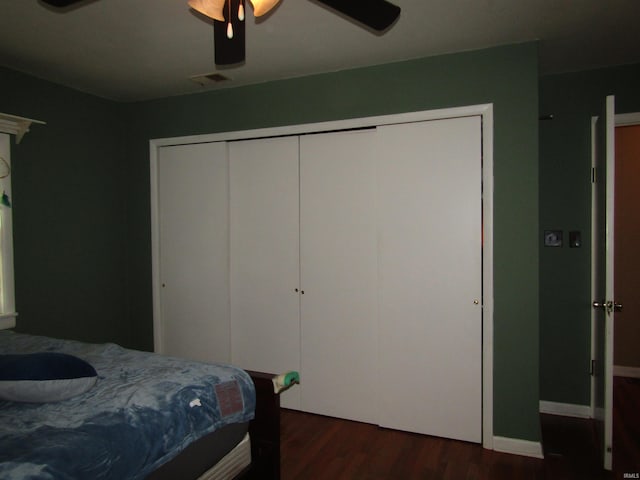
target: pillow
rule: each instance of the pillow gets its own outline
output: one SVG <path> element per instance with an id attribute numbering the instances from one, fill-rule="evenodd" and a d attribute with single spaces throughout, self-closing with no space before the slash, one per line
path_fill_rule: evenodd
<path id="1" fill-rule="evenodd" d="M 43 403 L 60 401 L 83 393 L 91 388 L 97 380 L 97 373 L 91 365 L 83 360 L 74 356 L 62 353 L 47 352 L 42 353 L 7 355 L 0 355 L 0 399 L 21 402 Z"/>

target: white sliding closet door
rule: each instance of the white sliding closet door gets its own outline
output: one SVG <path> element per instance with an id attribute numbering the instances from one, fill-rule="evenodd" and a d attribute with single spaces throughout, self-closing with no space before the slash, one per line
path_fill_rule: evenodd
<path id="1" fill-rule="evenodd" d="M 304 292 L 301 298 L 301 380 L 302 410 L 327 415 L 374 423 L 376 419 L 377 293 L 377 252 L 375 200 L 376 196 L 375 129 L 368 130 L 309 135 L 300 138 L 300 184 L 301 286 Z"/>
<path id="2" fill-rule="evenodd" d="M 155 346 L 161 353 L 204 361 L 229 362 L 229 333 L 228 220 L 228 178 L 226 142 L 163 147 L 159 149 L 158 167 L 158 204 L 160 272 L 160 345 Z"/>
<path id="3" fill-rule="evenodd" d="M 482 423 L 482 286 L 481 117 L 460 118 L 378 127 L 377 145 L 379 189 L 380 293 L 380 341 L 379 359 L 380 424 L 385 427 L 481 443 Z"/>
<path id="4" fill-rule="evenodd" d="M 299 200 L 298 137 L 286 137 L 229 142 L 230 166 L 231 325 L 232 362 L 246 369 L 277 373 L 300 369 L 299 282 Z M 299 406 L 300 389 L 293 388 L 283 394 L 281 400 L 283 406 L 294 408 Z"/>

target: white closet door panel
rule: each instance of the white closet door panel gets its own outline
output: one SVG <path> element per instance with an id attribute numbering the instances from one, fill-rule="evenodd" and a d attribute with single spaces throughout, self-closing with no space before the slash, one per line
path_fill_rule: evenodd
<path id="1" fill-rule="evenodd" d="M 212 143 L 164 147 L 159 150 L 158 171 L 161 302 L 162 353 L 204 361 L 228 362 L 230 358 L 229 339 L 228 216 L 228 176 L 226 143 Z"/>
<path id="2" fill-rule="evenodd" d="M 377 338 L 377 252 L 375 198 L 376 194 L 376 166 L 373 154 L 375 130 L 358 131 L 305 136 L 300 138 L 301 246 L 301 285 L 304 293 L 301 297 L 302 410 L 366 422 L 376 422 Z"/>
<path id="3" fill-rule="evenodd" d="M 378 129 L 380 252 L 380 414 L 381 426 L 474 442 L 481 442 L 482 406 L 482 314 L 480 302 L 482 297 L 481 253 L 482 249 L 481 204 L 481 117 L 460 118 L 382 127 Z"/>
<path id="4" fill-rule="evenodd" d="M 295 291 L 299 286 L 299 198 L 298 137 L 287 137 L 236 142 L 230 143 L 230 208 L 232 361 L 243 368 L 276 373 L 300 369 L 299 293 Z M 282 395 L 282 405 L 296 409 L 299 402 L 299 389 L 293 388 Z"/>

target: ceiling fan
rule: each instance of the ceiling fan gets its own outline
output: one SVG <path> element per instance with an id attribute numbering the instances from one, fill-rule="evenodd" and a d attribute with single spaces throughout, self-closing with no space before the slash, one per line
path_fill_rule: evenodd
<path id="1" fill-rule="evenodd" d="M 246 0 L 188 0 L 188 5 L 193 9 L 201 14 L 213 19 L 215 60 L 215 65 L 231 65 L 243 62 L 245 58 L 245 6 Z M 401 8 L 385 0 L 310 0 L 316 3 L 323 4 L 339 14 L 353 20 L 367 28 L 379 32 L 383 32 L 391 26 L 399 17 Z M 250 0 L 256 17 L 261 16 L 270 11 L 280 0 Z M 41 0 L 46 4 L 59 8 L 69 7 L 77 3 L 85 2 L 87 0 Z"/>

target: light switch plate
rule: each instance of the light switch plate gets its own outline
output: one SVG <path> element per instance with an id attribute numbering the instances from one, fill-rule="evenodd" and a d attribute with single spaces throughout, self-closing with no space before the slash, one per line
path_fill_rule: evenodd
<path id="1" fill-rule="evenodd" d="M 570 231 L 569 234 L 569 247 L 572 248 L 579 248 L 582 246 L 582 242 L 581 233 L 580 231 Z"/>

